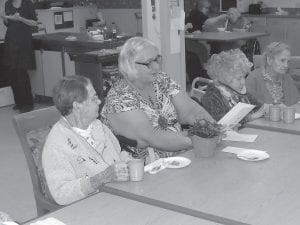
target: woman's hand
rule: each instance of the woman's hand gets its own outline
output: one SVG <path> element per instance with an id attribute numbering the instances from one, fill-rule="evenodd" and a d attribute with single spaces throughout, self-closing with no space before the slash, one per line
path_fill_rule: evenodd
<path id="1" fill-rule="evenodd" d="M 264 116 L 268 114 L 269 110 L 269 106 L 266 104 L 265 104 L 259 108 L 255 113 L 252 113 L 250 118 L 252 119 L 250 120 L 254 120 Z"/>
<path id="2" fill-rule="evenodd" d="M 187 29 L 192 29 L 193 27 L 192 23 L 187 23 L 185 26 L 185 31 L 189 30 Z"/>
<path id="3" fill-rule="evenodd" d="M 16 13 L 12 15 L 6 15 L 1 17 L 4 18 L 8 20 L 16 21 L 20 21 L 20 18 L 23 18 L 18 14 L 20 13 Z"/>
<path id="4" fill-rule="evenodd" d="M 115 162 L 114 167 L 114 180 L 117 181 L 128 181 L 129 179 L 129 174 L 128 167 L 127 163 L 120 161 L 119 162 Z"/>
<path id="5" fill-rule="evenodd" d="M 106 183 L 108 183 L 114 180 L 115 173 L 114 166 L 114 165 L 112 165 L 108 167 L 103 171 L 91 177 L 90 178 L 90 183 L 94 190 L 100 189 L 99 188 L 100 186 Z"/>

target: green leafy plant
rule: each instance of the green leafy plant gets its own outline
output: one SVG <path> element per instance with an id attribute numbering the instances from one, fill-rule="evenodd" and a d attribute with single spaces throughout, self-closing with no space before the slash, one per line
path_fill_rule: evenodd
<path id="1" fill-rule="evenodd" d="M 191 136 L 195 135 L 200 137 L 207 138 L 212 138 L 218 136 L 220 136 L 222 133 L 223 129 L 222 125 L 212 122 L 208 121 L 204 119 L 200 119 L 202 120 L 198 120 L 189 128 L 188 133 Z"/>

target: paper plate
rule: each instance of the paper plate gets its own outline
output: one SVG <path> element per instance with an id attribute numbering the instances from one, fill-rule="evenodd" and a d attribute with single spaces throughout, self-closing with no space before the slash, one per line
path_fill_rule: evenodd
<path id="1" fill-rule="evenodd" d="M 270 157 L 269 154 L 264 151 L 252 150 L 245 150 L 237 154 L 237 157 L 240 159 L 248 161 L 258 161 L 268 159 Z"/>
<path id="2" fill-rule="evenodd" d="M 77 37 L 75 36 L 69 36 L 65 38 L 65 40 L 70 41 L 76 41 L 77 39 Z"/>
<path id="3" fill-rule="evenodd" d="M 164 164 L 165 164 L 167 168 L 182 168 L 188 166 L 191 162 L 191 160 L 187 158 L 183 157 L 168 157 L 170 158 L 165 158 L 164 160 Z"/>

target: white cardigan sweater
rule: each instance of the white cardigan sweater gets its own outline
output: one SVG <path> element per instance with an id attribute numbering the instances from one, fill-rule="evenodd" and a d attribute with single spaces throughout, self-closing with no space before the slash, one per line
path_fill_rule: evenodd
<path id="1" fill-rule="evenodd" d="M 108 128 L 98 120 L 95 120 L 92 124 L 92 135 L 98 145 L 94 148 L 82 137 L 71 128 L 64 118 L 61 118 L 53 127 L 50 132 L 45 143 L 42 155 L 42 163 L 47 183 L 51 194 L 53 198 L 58 204 L 63 205 L 69 204 L 75 201 L 83 198 L 96 190 L 93 189 L 88 178 L 102 172 L 116 161 L 120 161 L 119 156 L 121 149 L 117 139 Z"/>

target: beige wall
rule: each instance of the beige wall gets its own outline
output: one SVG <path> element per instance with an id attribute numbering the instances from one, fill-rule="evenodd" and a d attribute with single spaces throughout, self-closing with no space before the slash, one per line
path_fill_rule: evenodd
<path id="1" fill-rule="evenodd" d="M 268 7 L 282 7 L 291 8 L 295 7 L 300 8 L 300 1 L 298 0 L 263 0 L 263 3 Z M 259 1 L 260 0 L 252 0 L 254 4 L 255 3 Z"/>
<path id="2" fill-rule="evenodd" d="M 107 25 L 111 25 L 112 22 L 115 22 L 118 28 L 118 32 L 121 33 L 125 33 L 130 35 L 134 35 L 137 33 L 142 31 L 142 22 L 140 19 L 137 24 L 137 21 L 135 15 L 136 12 L 141 12 L 141 9 L 99 9 L 102 13 L 107 23 Z"/>

